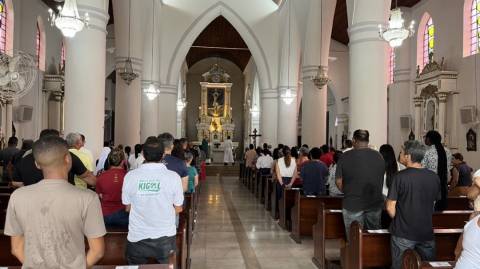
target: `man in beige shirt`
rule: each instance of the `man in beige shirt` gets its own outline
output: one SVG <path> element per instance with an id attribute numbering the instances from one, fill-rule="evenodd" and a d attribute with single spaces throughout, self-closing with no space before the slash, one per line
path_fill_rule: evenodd
<path id="1" fill-rule="evenodd" d="M 45 269 L 50 268 L 91 268 L 104 254 L 104 241 L 103 237 L 106 233 L 100 203 L 97 195 L 93 191 L 80 189 L 68 183 L 67 179 L 71 164 L 71 157 L 69 153 L 67 144 L 61 137 L 47 136 L 35 142 L 33 146 L 33 153 L 36 164 L 42 171 L 45 179 L 35 184 L 21 188 L 12 193 L 8 206 L 4 234 L 11 236 L 11 251 L 19 260 L 23 264 L 23 268 Z M 85 236 L 88 240 L 89 250 L 85 255 Z"/>
<path id="2" fill-rule="evenodd" d="M 245 154 L 245 158 L 246 166 L 249 168 L 255 168 L 255 162 L 257 157 L 257 153 L 254 148 L 254 145 L 252 144 L 249 145 L 249 149 Z"/>

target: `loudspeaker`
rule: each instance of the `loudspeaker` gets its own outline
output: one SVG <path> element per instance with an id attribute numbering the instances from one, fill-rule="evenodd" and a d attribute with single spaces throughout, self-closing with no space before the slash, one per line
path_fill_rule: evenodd
<path id="1" fill-rule="evenodd" d="M 411 129 L 412 127 L 412 117 L 409 115 L 402 115 L 404 116 L 400 116 L 400 125 L 401 129 Z"/>
<path id="2" fill-rule="evenodd" d="M 467 124 L 472 123 L 476 121 L 476 107 L 474 106 L 465 106 L 461 108 L 460 109 L 461 124 Z"/>
<path id="3" fill-rule="evenodd" d="M 33 116 L 33 107 L 31 106 L 22 105 L 18 107 L 17 107 L 15 115 L 15 121 L 18 122 L 22 122 L 31 121 Z"/>

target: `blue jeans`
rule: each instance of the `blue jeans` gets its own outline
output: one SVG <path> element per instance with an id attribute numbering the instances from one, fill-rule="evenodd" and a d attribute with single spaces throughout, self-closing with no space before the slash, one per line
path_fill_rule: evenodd
<path id="1" fill-rule="evenodd" d="M 176 236 L 172 236 L 170 237 L 162 237 L 154 239 L 146 239 L 136 242 L 131 242 L 127 240 L 126 253 L 126 258 L 129 265 L 139 265 L 146 264 L 150 258 L 154 258 L 159 264 L 168 264 L 170 255 L 176 253 Z"/>
<path id="2" fill-rule="evenodd" d="M 129 220 L 129 213 L 123 209 L 106 216 L 104 216 L 105 225 L 108 227 L 121 228 L 128 228 Z"/>
<path id="3" fill-rule="evenodd" d="M 361 226 L 365 229 L 375 230 L 377 229 L 381 229 L 381 217 L 382 209 L 380 209 L 355 212 L 349 211 L 345 209 L 342 210 L 343 218 L 345 226 L 347 240 L 349 239 L 349 235 L 351 223 L 357 220 Z"/>
<path id="4" fill-rule="evenodd" d="M 430 241 L 426 241 L 422 242 L 409 240 L 404 238 L 398 237 L 391 235 L 391 243 L 392 269 L 398 269 L 402 268 L 402 264 L 403 254 L 405 250 L 410 249 L 414 250 L 421 256 L 422 260 L 430 261 L 435 260 L 435 240 Z"/>

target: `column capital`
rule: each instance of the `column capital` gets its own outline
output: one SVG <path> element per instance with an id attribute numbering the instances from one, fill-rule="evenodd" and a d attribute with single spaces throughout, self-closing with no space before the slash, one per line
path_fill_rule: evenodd
<path id="1" fill-rule="evenodd" d="M 446 103 L 449 93 L 447 92 L 437 92 L 437 94 L 436 94 L 439 100 L 439 103 Z"/>
<path id="2" fill-rule="evenodd" d="M 424 100 L 424 98 L 420 96 L 417 96 L 413 98 L 414 103 L 415 107 L 419 107 L 423 104 Z"/>

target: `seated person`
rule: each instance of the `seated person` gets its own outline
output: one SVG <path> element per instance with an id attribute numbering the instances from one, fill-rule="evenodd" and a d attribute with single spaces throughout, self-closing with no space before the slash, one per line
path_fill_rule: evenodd
<path id="1" fill-rule="evenodd" d="M 329 171 L 328 181 L 327 183 L 330 197 L 331 196 L 342 196 L 343 192 L 339 190 L 335 182 L 335 177 L 338 160 L 343 153 L 342 151 L 336 151 L 334 154 L 334 163 L 330 166 Z"/>
<path id="2" fill-rule="evenodd" d="M 185 155 L 185 161 L 187 166 L 188 172 L 188 186 L 187 193 L 194 193 L 195 191 L 196 186 L 198 185 L 199 179 L 198 173 L 196 168 L 193 166 L 191 164 L 194 158 L 193 154 L 190 152 L 186 152 Z"/>
<path id="3" fill-rule="evenodd" d="M 480 205 L 475 208 L 475 213 L 472 214 L 471 219 L 464 227 L 464 231 L 462 235 L 459 239 L 455 250 L 455 254 L 457 261 L 455 269 L 480 269 L 480 265 L 478 261 L 480 260 L 480 246 L 478 243 L 480 240 Z"/>
<path id="4" fill-rule="evenodd" d="M 107 227 L 111 227 L 128 228 L 128 223 L 129 215 L 126 211 L 121 199 L 123 182 L 126 172 L 122 164 L 125 158 L 123 151 L 119 149 L 113 149 L 109 154 L 107 159 L 110 167 L 100 175 L 97 180 L 96 191 L 100 198 L 104 220 Z"/>
<path id="5" fill-rule="evenodd" d="M 300 173 L 300 175 L 303 181 L 303 189 L 304 195 L 326 195 L 326 182 L 328 175 L 328 169 L 326 165 L 320 160 L 321 154 L 321 150 L 315 146 L 310 152 L 312 160 L 305 162 L 302 166 Z"/>

